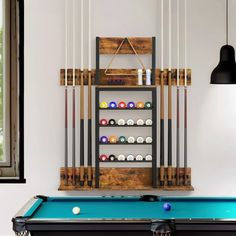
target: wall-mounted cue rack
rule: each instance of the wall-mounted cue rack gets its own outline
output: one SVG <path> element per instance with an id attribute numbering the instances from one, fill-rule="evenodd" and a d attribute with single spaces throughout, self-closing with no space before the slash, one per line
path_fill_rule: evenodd
<path id="1" fill-rule="evenodd" d="M 77 69 L 74 71 L 75 81 L 75 86 L 81 86 L 81 75 L 83 75 L 83 86 L 90 84 L 95 88 L 95 98 L 93 99 L 96 113 L 92 123 L 95 127 L 96 134 L 92 140 L 95 141 L 95 156 L 93 159 L 92 168 L 89 172 L 92 176 L 92 185 L 88 186 L 88 167 L 84 166 L 84 173 L 85 179 L 83 187 L 80 184 L 80 167 L 65 166 L 60 169 L 60 185 L 59 190 L 91 190 L 95 189 L 106 190 L 150 190 L 155 189 L 159 190 L 182 191 L 188 191 L 193 190 L 191 183 L 191 168 L 187 167 L 177 167 L 172 166 L 172 184 L 168 185 L 169 174 L 167 166 L 164 166 L 164 185 L 160 185 L 160 168 L 158 168 L 160 161 L 159 153 L 157 153 L 157 148 L 160 144 L 157 134 L 159 123 L 159 117 L 157 117 L 158 98 L 157 89 L 161 84 L 168 85 L 168 80 L 170 73 L 168 69 L 162 70 L 155 68 L 156 48 L 156 41 L 155 37 L 149 38 L 103 38 L 97 37 L 96 42 L 96 68 L 90 71 Z M 111 113 L 124 112 L 131 114 L 134 110 L 138 112 L 150 112 L 153 123 L 150 127 L 143 126 L 142 129 L 151 129 L 152 143 L 113 143 L 101 143 L 100 140 L 102 133 L 101 129 L 109 129 L 118 130 L 123 127 L 127 128 L 130 130 L 138 126 L 116 125 L 109 125 L 102 127 L 100 123 L 101 118 L 101 112 Z M 147 145 L 151 147 L 151 151 L 152 159 L 148 161 L 144 160 L 138 161 L 134 160 L 133 162 L 145 163 L 150 167 L 132 167 L 131 162 L 127 160 L 114 160 L 112 161 L 99 159 L 101 154 L 100 150 L 101 146 L 118 149 L 128 148 L 134 145 Z M 152 106 L 151 108 L 135 109 L 123 108 L 106 108 L 104 109 L 100 107 L 100 101 L 101 94 L 108 92 L 113 92 L 114 100 L 118 100 L 119 93 L 123 91 L 127 91 L 138 95 L 141 91 L 150 94 Z M 115 58 L 119 54 L 134 54 L 142 67 L 143 72 L 143 84 L 146 84 L 146 78 L 144 66 L 138 55 L 144 55 L 151 56 L 152 60 L 151 77 L 151 85 L 137 85 L 138 77 L 138 69 L 118 69 L 110 68 Z M 191 69 L 179 69 L 179 86 L 186 85 L 185 80 L 187 77 L 187 86 L 191 85 Z M 67 85 L 72 87 L 73 75 L 73 69 L 68 69 L 66 73 L 64 68 L 60 73 L 60 82 L 61 86 L 65 86 L 65 74 L 67 75 Z M 112 59 L 107 68 L 100 68 L 100 57 L 102 54 L 107 55 L 113 55 Z M 177 69 L 172 69 L 171 86 L 177 86 Z M 117 163 L 122 161 L 122 167 Z M 78 163 L 80 158 L 76 157 Z M 106 166 L 107 162 L 110 165 Z"/>

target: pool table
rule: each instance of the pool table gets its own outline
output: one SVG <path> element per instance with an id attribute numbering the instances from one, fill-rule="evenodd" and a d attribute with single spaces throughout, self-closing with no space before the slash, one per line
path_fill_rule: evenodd
<path id="1" fill-rule="evenodd" d="M 181 235 L 185 236 L 206 235 L 236 235 L 236 198 L 224 198 L 170 197 L 155 197 L 145 196 L 144 198 L 127 196 L 122 197 L 54 197 L 37 196 L 30 200 L 16 215 L 13 219 L 13 229 L 17 235 L 46 236 L 88 236 L 92 235 L 99 236 L 114 236 L 127 235 L 136 236 L 159 235 Z M 78 215 L 73 214 L 72 209 L 76 206 L 80 207 L 81 211 Z M 171 210 L 166 211 L 162 208 L 165 202 L 171 204 Z"/>

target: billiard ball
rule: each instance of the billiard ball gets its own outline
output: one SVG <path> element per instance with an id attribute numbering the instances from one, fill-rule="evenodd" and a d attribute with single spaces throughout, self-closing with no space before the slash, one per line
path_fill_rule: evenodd
<path id="1" fill-rule="evenodd" d="M 116 155 L 111 154 L 110 156 L 109 154 L 109 159 L 110 161 L 114 161 L 116 159 L 115 156 Z"/>
<path id="2" fill-rule="evenodd" d="M 117 122 L 113 119 L 110 119 L 108 123 L 110 125 L 115 125 L 116 123 Z"/>
<path id="3" fill-rule="evenodd" d="M 144 138 L 142 137 L 138 137 L 137 139 L 137 143 L 143 143 L 144 142 Z"/>
<path id="4" fill-rule="evenodd" d="M 122 109 L 125 108 L 126 108 L 126 103 L 122 101 L 123 102 L 119 102 L 118 107 Z"/>
<path id="5" fill-rule="evenodd" d="M 128 102 L 127 107 L 128 108 L 135 108 L 135 103 L 133 102 Z"/>
<path id="6" fill-rule="evenodd" d="M 139 154 L 139 156 L 138 154 L 135 158 L 136 161 L 142 161 L 143 160 L 143 156 Z"/>
<path id="7" fill-rule="evenodd" d="M 117 123 L 119 124 L 117 125 L 123 126 L 121 125 L 125 125 L 125 120 L 123 119 L 119 119 Z"/>
<path id="8" fill-rule="evenodd" d="M 132 126 L 134 125 L 134 120 L 132 119 L 128 119 L 127 121 L 127 125 Z"/>
<path id="9" fill-rule="evenodd" d="M 151 108 L 152 107 L 152 103 L 150 102 L 146 102 L 145 104 L 145 108 Z"/>
<path id="10" fill-rule="evenodd" d="M 103 101 L 100 103 L 100 108 L 102 109 L 106 109 L 108 106 L 107 102 Z"/>
<path id="11" fill-rule="evenodd" d="M 128 143 L 134 143 L 135 142 L 135 138 L 131 136 L 132 137 L 128 137 L 128 141 L 127 139 Z"/>
<path id="12" fill-rule="evenodd" d="M 80 208 L 78 207 L 73 207 L 72 212 L 74 213 L 72 214 L 78 215 L 80 212 Z"/>
<path id="13" fill-rule="evenodd" d="M 171 209 L 171 204 L 169 203 L 164 203 L 163 205 L 163 209 L 166 211 L 170 211 Z"/>
<path id="14" fill-rule="evenodd" d="M 127 161 L 134 161 L 134 159 L 135 159 L 133 155 L 132 156 L 131 154 L 127 156 Z"/>
<path id="15" fill-rule="evenodd" d="M 151 119 L 147 119 L 145 122 L 146 125 L 148 126 L 152 125 L 152 120 Z"/>
<path id="16" fill-rule="evenodd" d="M 146 155 L 145 158 L 146 161 L 152 161 L 152 155 Z"/>
<path id="17" fill-rule="evenodd" d="M 110 136 L 109 138 L 109 142 L 112 143 L 117 143 L 117 137 L 115 136 Z"/>
<path id="18" fill-rule="evenodd" d="M 109 108 L 117 108 L 117 106 L 116 102 L 110 102 L 109 104 Z"/>
<path id="19" fill-rule="evenodd" d="M 103 143 L 108 143 L 108 138 L 106 136 L 103 136 L 100 138 L 100 142 Z"/>
<path id="20" fill-rule="evenodd" d="M 137 125 L 142 126 L 140 125 L 144 125 L 144 121 L 142 119 L 138 119 L 137 121 Z"/>
<path id="21" fill-rule="evenodd" d="M 101 119 L 100 121 L 100 125 L 106 126 L 107 124 L 107 120 L 105 119 Z"/>
<path id="22" fill-rule="evenodd" d="M 121 154 L 120 155 L 119 154 L 117 158 L 118 160 L 119 161 L 125 161 L 126 158 L 125 155 Z"/>
<path id="23" fill-rule="evenodd" d="M 142 102 L 138 102 L 136 105 L 137 108 L 140 109 L 144 108 L 144 103 Z"/>
<path id="24" fill-rule="evenodd" d="M 152 143 L 152 137 L 146 137 L 146 143 Z"/>
<path id="25" fill-rule="evenodd" d="M 122 143 L 126 143 L 126 139 L 125 136 L 120 136 L 119 138 L 119 142 Z"/>
<path id="26" fill-rule="evenodd" d="M 103 154 L 101 155 L 100 155 L 99 159 L 102 161 L 106 161 L 108 159 L 107 155 Z"/>

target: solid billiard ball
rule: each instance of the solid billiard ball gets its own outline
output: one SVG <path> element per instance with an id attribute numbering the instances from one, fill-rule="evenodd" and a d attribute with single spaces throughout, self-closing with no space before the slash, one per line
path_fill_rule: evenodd
<path id="1" fill-rule="evenodd" d="M 171 204 L 169 203 L 164 203 L 163 205 L 163 209 L 166 211 L 170 211 L 171 209 Z"/>
<path id="2" fill-rule="evenodd" d="M 127 125 L 132 126 L 134 125 L 134 120 L 132 119 L 128 119 L 127 121 Z"/>
<path id="3" fill-rule="evenodd" d="M 109 142 L 112 143 L 117 143 L 117 137 L 115 136 L 110 136 L 109 138 Z"/>
<path id="4" fill-rule="evenodd" d="M 148 126 L 152 125 L 152 120 L 151 119 L 147 119 L 145 122 L 146 125 Z"/>
<path id="5" fill-rule="evenodd" d="M 110 102 L 109 104 L 109 108 L 117 108 L 117 106 L 116 102 Z"/>
<path id="6" fill-rule="evenodd" d="M 74 213 L 72 214 L 78 215 L 80 212 L 80 208 L 78 207 L 73 207 L 72 212 Z"/>
<path id="7" fill-rule="evenodd" d="M 146 137 L 146 143 L 152 143 L 152 137 Z"/>
<path id="8" fill-rule="evenodd" d="M 151 108 L 152 107 L 152 103 L 150 102 L 146 102 L 145 104 L 145 108 Z"/>
<path id="9" fill-rule="evenodd" d="M 110 124 L 108 125 L 115 125 L 116 123 L 117 122 L 113 119 L 110 119 L 108 123 Z"/>
<path id="10" fill-rule="evenodd" d="M 139 156 L 138 154 L 135 158 L 136 161 L 142 161 L 143 160 L 143 156 L 139 154 Z"/>
<path id="11" fill-rule="evenodd" d="M 127 105 L 128 108 L 135 108 L 135 103 L 133 102 L 129 102 Z"/>
<path id="12" fill-rule="evenodd" d="M 103 136 L 100 138 L 100 142 L 103 143 L 108 143 L 108 138 L 106 136 Z"/>
<path id="13" fill-rule="evenodd" d="M 144 121 L 142 119 L 138 119 L 137 121 L 137 125 L 142 126 L 140 125 L 144 125 Z"/>
<path id="14" fill-rule="evenodd" d="M 146 161 L 152 161 L 152 155 L 146 155 L 145 158 Z"/>
<path id="15" fill-rule="evenodd" d="M 107 155 L 103 154 L 101 155 L 100 155 L 99 159 L 102 161 L 106 161 L 108 159 Z"/>
<path id="16" fill-rule="evenodd" d="M 119 119 L 117 123 L 119 124 L 117 125 L 122 125 L 120 126 L 125 125 L 125 120 L 123 119 Z"/>
<path id="17" fill-rule="evenodd" d="M 128 141 L 127 139 L 128 143 L 134 143 L 135 142 L 135 138 L 131 136 L 132 137 L 128 137 Z"/>
<path id="18" fill-rule="evenodd" d="M 144 142 L 144 138 L 142 137 L 138 137 L 137 139 L 137 143 L 143 143 Z"/>
<path id="19" fill-rule="evenodd" d="M 121 154 L 120 155 L 119 154 L 117 158 L 118 160 L 119 161 L 125 161 L 126 158 L 125 155 Z"/>
<path id="20" fill-rule="evenodd" d="M 107 120 L 105 119 L 101 119 L 100 121 L 100 125 L 106 126 L 107 124 Z"/>
<path id="21" fill-rule="evenodd" d="M 127 161 L 134 161 L 134 159 L 135 159 L 133 155 L 128 155 L 127 157 Z"/>
<path id="22" fill-rule="evenodd" d="M 110 161 L 114 161 L 116 159 L 115 156 L 116 155 L 111 154 L 110 156 L 109 154 L 109 159 Z"/>
<path id="23" fill-rule="evenodd" d="M 142 102 L 138 102 L 136 105 L 136 107 L 140 109 L 144 108 L 144 103 Z"/>
<path id="24" fill-rule="evenodd" d="M 118 107 L 122 109 L 125 108 L 126 108 L 126 103 L 122 101 L 123 102 L 119 102 Z"/>
<path id="25" fill-rule="evenodd" d="M 126 143 L 126 139 L 125 136 L 120 136 L 119 138 L 119 142 L 122 143 Z"/>
<path id="26" fill-rule="evenodd" d="M 100 108 L 105 109 L 109 106 L 108 105 L 107 102 L 103 101 L 100 103 Z"/>

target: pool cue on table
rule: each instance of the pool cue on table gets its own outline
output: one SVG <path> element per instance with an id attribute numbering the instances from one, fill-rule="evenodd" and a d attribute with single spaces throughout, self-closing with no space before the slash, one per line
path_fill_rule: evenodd
<path id="1" fill-rule="evenodd" d="M 68 4 L 67 0 L 65 0 L 65 78 L 64 76 L 65 82 L 65 153 L 64 166 L 65 184 L 66 185 L 68 185 L 68 159 L 69 155 L 68 154 L 68 60 L 67 53 L 68 53 L 67 49 L 68 43 L 68 12 L 67 14 L 68 8 Z"/>
<path id="2" fill-rule="evenodd" d="M 180 44 L 179 46 L 180 41 L 179 28 L 180 25 L 179 24 L 180 17 L 179 12 L 179 0 L 177 0 L 177 90 L 176 97 L 177 95 L 176 102 L 177 102 L 176 107 L 177 108 L 176 115 L 177 115 L 176 122 L 176 161 L 176 185 L 179 186 L 180 184 L 180 145 L 180 112 L 179 95 L 180 91 L 179 86 L 179 59 L 180 59 L 179 55 Z"/>
<path id="3" fill-rule="evenodd" d="M 172 36 L 171 32 L 172 28 L 171 19 L 171 1 L 173 0 L 169 0 L 169 61 L 168 80 L 168 176 L 167 174 L 168 181 L 168 185 L 172 185 L 172 78 L 171 59 L 171 55 L 172 57 L 171 50 L 171 41 L 172 43 L 171 36 Z"/>
<path id="4" fill-rule="evenodd" d="M 73 66 L 72 70 L 73 78 L 73 82 L 72 103 L 72 184 L 75 185 L 76 185 L 76 151 L 75 134 L 75 0 L 73 0 L 73 44 L 72 48 L 73 52 Z"/>
<path id="5" fill-rule="evenodd" d="M 83 53 L 84 53 L 83 46 L 84 48 L 83 37 L 84 24 L 83 17 L 84 4 L 83 0 L 81 0 L 81 66 L 80 85 L 80 186 L 84 186 L 85 175 L 84 174 L 84 74 Z"/>
<path id="6" fill-rule="evenodd" d="M 187 116 L 187 79 L 187 0 L 185 0 L 184 3 L 184 17 L 185 21 L 184 26 L 185 47 L 184 49 L 185 53 L 184 59 L 185 61 L 184 80 L 184 185 L 187 185 L 187 162 L 188 158 L 187 153 Z"/>
<path id="7" fill-rule="evenodd" d="M 92 170 L 92 119 L 92 88 L 91 65 L 91 0 L 89 0 L 88 4 L 89 14 L 89 20 L 88 41 L 88 45 L 89 43 L 88 50 L 88 59 L 89 63 L 88 70 L 88 171 L 87 177 L 88 179 L 88 186 L 92 187 L 92 175 L 93 177 Z"/>
<path id="8" fill-rule="evenodd" d="M 164 41 L 163 43 L 164 38 L 163 33 L 164 29 L 162 28 L 164 27 L 163 22 L 164 17 L 163 16 L 164 11 L 163 4 L 163 0 L 161 0 L 161 65 L 160 92 L 160 186 L 164 186 L 164 177 L 165 171 L 164 164 L 164 77 L 163 58 L 163 47 Z"/>

